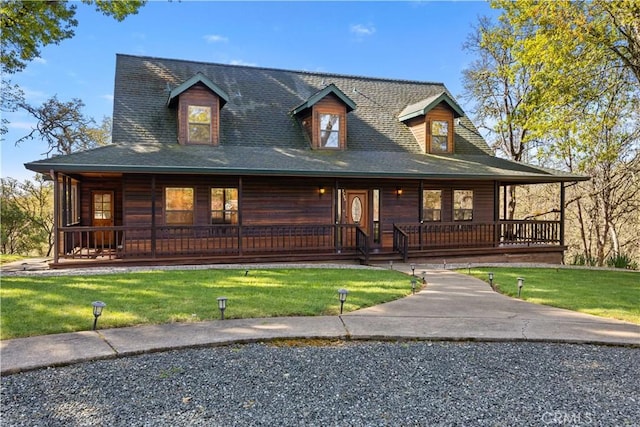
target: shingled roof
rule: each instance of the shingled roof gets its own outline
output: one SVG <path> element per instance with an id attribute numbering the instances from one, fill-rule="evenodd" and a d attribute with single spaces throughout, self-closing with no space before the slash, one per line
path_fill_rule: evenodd
<path id="1" fill-rule="evenodd" d="M 39 172 L 53 170 L 71 172 L 193 173 L 210 174 L 234 173 L 275 175 L 444 178 L 475 179 L 512 179 L 518 181 L 544 182 L 565 181 L 578 177 L 497 159 L 470 120 L 464 115 L 455 120 L 455 154 L 438 156 L 425 154 L 407 126 L 398 119 L 407 107 L 444 96 L 455 103 L 443 84 L 252 67 L 125 55 L 117 57 L 115 81 L 112 145 L 84 152 L 28 163 L 26 168 Z M 215 91 L 229 97 L 220 112 L 220 137 L 218 146 L 180 145 L 177 141 L 177 113 L 166 101 L 188 82 L 192 82 L 195 76 L 208 83 Z M 312 150 L 304 131 L 293 112 L 325 89 L 342 93 L 355 109 L 348 114 L 347 150 L 330 150 Z"/>

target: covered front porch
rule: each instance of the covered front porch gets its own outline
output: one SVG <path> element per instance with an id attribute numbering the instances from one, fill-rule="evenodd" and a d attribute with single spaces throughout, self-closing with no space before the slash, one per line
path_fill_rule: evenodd
<path id="1" fill-rule="evenodd" d="M 405 223 L 393 225 L 393 248 L 379 248 L 371 244 L 371 237 L 359 226 L 350 224 L 284 225 L 245 226 L 241 225 L 217 225 L 134 227 L 128 226 L 98 227 L 81 226 L 60 228 L 58 232 L 59 251 L 55 255 L 52 267 L 66 267 L 74 263 L 86 264 L 89 260 L 98 265 L 110 264 L 197 263 L 320 260 L 350 260 L 364 263 L 383 260 L 406 261 L 419 258 L 494 255 L 549 253 L 561 253 L 564 249 L 562 238 L 561 221 L 515 220 L 500 220 L 495 222 L 473 223 Z"/>

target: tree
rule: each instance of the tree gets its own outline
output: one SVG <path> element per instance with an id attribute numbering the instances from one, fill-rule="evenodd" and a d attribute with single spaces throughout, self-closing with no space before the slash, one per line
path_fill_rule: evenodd
<path id="1" fill-rule="evenodd" d="M 98 127 L 93 119 L 85 116 L 82 112 L 84 104 L 81 100 L 76 98 L 68 102 L 60 102 L 55 95 L 37 108 L 25 102 L 19 103 L 19 107 L 31 114 L 37 121 L 36 127 L 28 134 L 16 141 L 16 145 L 28 140 L 38 138 L 46 142 L 48 146 L 47 155 L 52 153 L 59 154 L 69 154 L 76 151 L 92 148 L 110 142 L 111 120 L 105 117 L 102 124 Z"/>
<path id="2" fill-rule="evenodd" d="M 534 101 L 537 94 L 534 87 L 530 83 L 531 75 L 536 70 L 524 66 L 516 60 L 515 51 L 518 40 L 527 34 L 518 35 L 508 21 L 501 20 L 495 26 L 488 18 L 481 18 L 479 24 L 465 43 L 464 48 L 477 54 L 479 58 L 463 71 L 464 97 L 475 101 L 473 115 L 480 128 L 486 130 L 493 149 L 512 160 L 520 162 L 529 150 L 529 146 L 534 142 L 529 125 L 530 117 L 536 113 L 537 105 Z M 516 186 L 510 186 L 508 218 L 512 219 L 516 210 Z"/>
<path id="3" fill-rule="evenodd" d="M 41 48 L 50 44 L 57 44 L 65 39 L 73 37 L 75 27 L 79 24 L 75 17 L 77 5 L 66 1 L 23 1 L 10 0 L 2 2 L 1 13 L 2 48 L 1 61 L 3 74 L 12 74 L 23 70 L 29 61 L 39 57 Z M 130 14 L 135 14 L 147 2 L 143 0 L 125 0 L 117 1 L 95 0 L 82 0 L 83 3 L 95 6 L 97 11 L 121 21 Z"/>
<path id="4" fill-rule="evenodd" d="M 607 256 L 619 254 L 625 247 L 637 246 L 637 233 L 629 231 L 640 227 L 633 213 L 638 210 L 638 156 L 640 141 L 639 106 L 637 62 L 638 21 L 628 17 L 638 17 L 639 3 L 626 1 L 614 2 L 558 1 L 554 2 L 494 0 L 492 5 L 505 9 L 499 23 L 512 31 L 504 40 L 497 39 L 500 47 L 508 47 L 516 70 L 521 68 L 529 70 L 528 87 L 532 96 L 525 99 L 520 107 L 527 112 L 526 123 L 530 140 L 537 141 L 539 159 L 548 164 L 592 176 L 592 181 L 572 187 L 570 202 L 574 210 L 569 215 L 575 217 L 584 257 L 602 265 Z M 496 31 L 493 27 L 484 33 Z"/>
<path id="5" fill-rule="evenodd" d="M 0 246 L 3 254 L 20 254 L 27 255 L 35 252 L 49 256 L 53 247 L 53 190 L 53 184 L 40 175 L 36 177 L 34 182 L 28 180 L 22 183 L 12 178 L 0 178 L 0 207 L 2 218 L 2 228 Z"/>

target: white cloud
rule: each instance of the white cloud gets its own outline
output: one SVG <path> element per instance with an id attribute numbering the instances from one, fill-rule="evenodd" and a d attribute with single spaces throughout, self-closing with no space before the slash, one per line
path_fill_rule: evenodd
<path id="1" fill-rule="evenodd" d="M 205 39 L 207 43 L 211 43 L 228 42 L 228 38 L 220 35 L 205 35 L 204 38 Z"/>
<path id="2" fill-rule="evenodd" d="M 258 64 L 248 62 L 241 60 L 232 60 L 228 63 L 231 65 L 236 65 L 251 66 L 255 66 Z"/>
<path id="3" fill-rule="evenodd" d="M 376 32 L 376 28 L 371 24 L 366 25 L 360 24 L 355 24 L 350 26 L 350 32 L 354 34 L 359 37 L 371 36 Z"/>
<path id="4" fill-rule="evenodd" d="M 113 102 L 114 98 L 112 94 L 103 94 L 105 95 L 101 95 L 100 98 L 104 99 L 110 102 Z"/>
<path id="5" fill-rule="evenodd" d="M 43 58 L 39 57 L 37 57 L 33 59 L 33 62 L 40 64 L 46 65 L 47 64 L 47 60 Z"/>

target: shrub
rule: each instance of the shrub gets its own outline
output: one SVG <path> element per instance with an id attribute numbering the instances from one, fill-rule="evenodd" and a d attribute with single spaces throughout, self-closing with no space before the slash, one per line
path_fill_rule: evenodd
<path id="1" fill-rule="evenodd" d="M 586 256 L 583 254 L 575 254 L 573 258 L 573 260 L 572 265 L 589 266 L 595 266 L 598 264 L 597 263 L 596 259 L 590 256 Z"/>
<path id="2" fill-rule="evenodd" d="M 637 270 L 638 268 L 638 264 L 631 257 L 626 254 L 622 254 L 613 255 L 608 258 L 606 262 L 609 267 Z"/>

